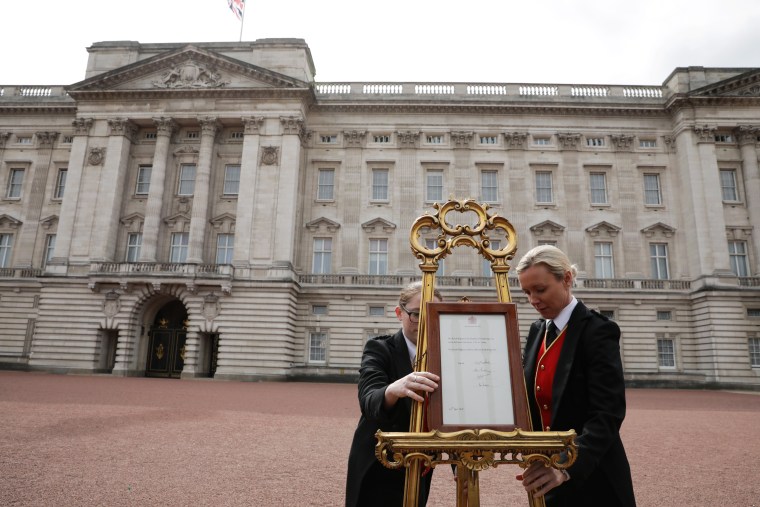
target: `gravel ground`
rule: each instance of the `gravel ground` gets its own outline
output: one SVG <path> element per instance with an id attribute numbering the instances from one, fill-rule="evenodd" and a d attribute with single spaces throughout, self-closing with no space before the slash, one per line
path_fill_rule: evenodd
<path id="1" fill-rule="evenodd" d="M 0 370 L 0 506 L 342 506 L 346 461 L 358 413 L 355 384 L 237 382 L 61 375 Z M 628 391 L 628 414 L 622 432 L 632 469 L 639 507 L 679 506 L 760 507 L 760 394 L 716 391 L 632 389 Z M 527 505 L 526 497 L 514 477 L 520 470 L 512 465 L 481 472 L 481 507 Z M 435 472 L 429 507 L 455 506 L 455 488 L 447 468 Z"/>

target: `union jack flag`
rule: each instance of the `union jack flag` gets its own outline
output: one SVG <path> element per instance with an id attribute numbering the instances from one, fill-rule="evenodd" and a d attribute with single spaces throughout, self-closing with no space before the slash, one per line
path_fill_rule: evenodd
<path id="1" fill-rule="evenodd" d="M 242 21 L 244 14 L 245 0 L 228 0 L 229 7 L 238 19 Z"/>

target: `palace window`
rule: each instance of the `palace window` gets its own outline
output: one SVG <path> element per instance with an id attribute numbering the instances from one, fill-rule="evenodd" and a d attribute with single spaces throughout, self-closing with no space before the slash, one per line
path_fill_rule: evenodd
<path id="1" fill-rule="evenodd" d="M 332 238 L 314 238 L 313 243 L 313 257 L 312 274 L 331 274 Z"/>
<path id="2" fill-rule="evenodd" d="M 739 200 L 738 198 L 737 185 L 736 171 L 732 169 L 720 169 L 720 176 L 722 195 L 722 200 L 724 201 L 735 202 Z"/>
<path id="3" fill-rule="evenodd" d="M 426 201 L 431 202 L 443 200 L 443 171 L 439 170 L 428 170 L 426 173 Z"/>
<path id="4" fill-rule="evenodd" d="M 639 142 L 639 147 L 642 148 L 656 148 L 657 145 L 656 140 L 652 139 L 640 139 Z"/>
<path id="5" fill-rule="evenodd" d="M 385 144 L 390 143 L 390 136 L 388 135 L 374 135 L 373 137 L 373 141 L 374 143 L 378 143 Z"/>
<path id="6" fill-rule="evenodd" d="M 67 176 L 67 168 L 60 168 L 58 171 L 54 193 L 54 199 L 62 199 L 64 195 L 65 188 Z"/>
<path id="7" fill-rule="evenodd" d="M 152 171 L 152 165 L 142 165 L 138 167 L 135 194 L 138 195 L 148 195 L 150 187 L 150 182 Z"/>
<path id="8" fill-rule="evenodd" d="M 497 136 L 480 136 L 479 140 L 480 144 L 489 145 L 496 145 L 497 143 Z"/>
<path id="9" fill-rule="evenodd" d="M 369 311 L 368 309 L 369 316 L 382 317 L 386 316 L 385 315 L 385 307 L 383 306 L 369 306 Z"/>
<path id="10" fill-rule="evenodd" d="M 614 278 L 614 268 L 612 243 L 608 242 L 594 242 L 595 254 L 595 276 L 598 278 Z"/>
<path id="11" fill-rule="evenodd" d="M 337 144 L 337 135 L 321 135 L 320 138 L 320 142 L 324 144 Z"/>
<path id="12" fill-rule="evenodd" d="M 170 263 L 182 263 L 186 262 L 188 250 L 189 238 L 189 233 L 185 232 L 171 233 L 170 256 Z"/>
<path id="13" fill-rule="evenodd" d="M 7 188 L 6 195 L 7 198 L 16 199 L 21 197 L 25 169 L 21 168 L 12 168 L 10 171 Z"/>
<path id="14" fill-rule="evenodd" d="M 548 171 L 538 171 L 535 173 L 536 193 L 536 203 L 553 203 L 552 180 L 552 172 Z"/>
<path id="15" fill-rule="evenodd" d="M 369 267 L 368 271 L 370 275 L 386 275 L 388 270 L 388 239 L 370 239 L 369 250 Z"/>
<path id="16" fill-rule="evenodd" d="M 498 201 L 498 172 L 493 170 L 485 170 L 481 172 L 481 197 L 483 201 L 492 203 Z"/>
<path id="17" fill-rule="evenodd" d="M 728 244 L 730 263 L 732 272 L 737 276 L 741 277 L 745 277 L 749 276 L 749 266 L 747 248 L 747 243 L 744 241 L 740 241 L 730 240 Z"/>
<path id="18" fill-rule="evenodd" d="M 200 136 L 200 131 L 196 130 L 191 130 L 186 132 L 186 138 L 189 139 L 198 139 Z"/>
<path id="19" fill-rule="evenodd" d="M 157 132 L 155 131 L 146 131 L 144 135 L 144 139 L 149 140 L 153 140 L 157 139 Z"/>
<path id="20" fill-rule="evenodd" d="M 372 169 L 372 201 L 388 201 L 389 169 Z"/>
<path id="21" fill-rule="evenodd" d="M 748 344 L 750 363 L 752 367 L 760 367 L 760 338 L 753 337 L 748 339 Z"/>
<path id="22" fill-rule="evenodd" d="M 714 139 L 716 143 L 733 143 L 735 142 L 734 137 L 730 134 L 718 134 L 714 136 Z"/>
<path id="23" fill-rule="evenodd" d="M 328 313 L 328 306 L 326 305 L 322 305 L 314 304 L 316 305 L 312 305 L 312 314 L 315 315 L 327 315 Z"/>
<path id="24" fill-rule="evenodd" d="M 651 274 L 652 278 L 657 279 L 669 279 L 668 253 L 667 244 L 663 243 L 650 243 L 650 252 Z"/>
<path id="25" fill-rule="evenodd" d="M 142 241 L 142 233 L 129 233 L 127 239 L 126 262 L 131 263 L 138 262 L 139 259 Z"/>
<path id="26" fill-rule="evenodd" d="M 182 164 L 180 167 L 180 173 L 179 180 L 178 195 L 194 195 L 194 188 L 196 173 L 196 168 L 195 164 Z"/>
<path id="27" fill-rule="evenodd" d="M 6 268 L 10 267 L 12 254 L 13 242 L 13 235 L 11 234 L 0 233 L 0 268 Z"/>
<path id="28" fill-rule="evenodd" d="M 594 137 L 592 138 L 586 138 L 586 142 L 587 146 L 592 147 L 601 147 L 605 146 L 605 141 L 603 137 Z"/>
<path id="29" fill-rule="evenodd" d="M 15 139 L 17 144 L 27 145 L 31 145 L 32 143 L 32 137 L 30 136 L 19 136 Z"/>
<path id="30" fill-rule="evenodd" d="M 659 366 L 665 368 L 674 368 L 676 364 L 675 359 L 675 345 L 673 339 L 665 338 L 658 338 L 657 340 L 658 362 Z"/>
<path id="31" fill-rule="evenodd" d="M 659 174 L 654 173 L 652 174 L 644 174 L 644 196 L 646 205 L 661 205 L 662 201 Z"/>
<path id="32" fill-rule="evenodd" d="M 216 261 L 216 265 L 228 265 L 232 263 L 234 247 L 234 234 L 218 234 L 217 238 Z"/>
<path id="33" fill-rule="evenodd" d="M 322 363 L 326 362 L 327 344 L 327 334 L 323 332 L 311 332 L 309 340 L 309 362 Z"/>
<path id="34" fill-rule="evenodd" d="M 590 182 L 591 204 L 597 205 L 604 204 L 608 204 L 606 182 L 606 174 L 602 172 L 592 172 L 590 175 Z"/>
<path id="35" fill-rule="evenodd" d="M 444 136 L 442 135 L 428 135 L 427 137 L 426 135 L 426 140 L 427 144 L 443 144 L 444 140 Z"/>
<path id="36" fill-rule="evenodd" d="M 533 144 L 539 146 L 546 146 L 551 144 L 551 139 L 548 137 L 535 137 L 537 138 L 533 138 Z"/>
<path id="37" fill-rule="evenodd" d="M 240 140 L 244 139 L 244 132 L 242 131 L 231 131 L 230 134 L 230 139 L 235 140 Z"/>
<path id="38" fill-rule="evenodd" d="M 54 252 L 55 248 L 56 238 L 56 234 L 49 234 L 46 236 L 45 249 L 45 254 L 43 260 L 43 267 L 47 266 L 47 265 L 53 257 Z"/>
<path id="39" fill-rule="evenodd" d="M 656 314 L 656 317 L 658 321 L 671 321 L 672 319 L 672 312 L 669 310 L 658 310 Z"/>
<path id="40" fill-rule="evenodd" d="M 317 196 L 317 200 L 334 200 L 334 177 L 335 173 L 334 169 L 318 169 Z"/>
<path id="41" fill-rule="evenodd" d="M 226 165 L 225 168 L 223 190 L 223 195 L 228 196 L 234 196 L 238 195 L 239 191 L 240 178 L 241 166 L 237 164 L 230 165 Z"/>

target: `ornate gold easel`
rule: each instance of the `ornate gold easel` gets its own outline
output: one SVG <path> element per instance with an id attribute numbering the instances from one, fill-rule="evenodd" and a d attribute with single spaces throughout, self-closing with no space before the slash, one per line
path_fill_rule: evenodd
<path id="1" fill-rule="evenodd" d="M 409 433 L 377 431 L 376 455 L 383 465 L 393 469 L 406 467 L 404 507 L 417 507 L 421 466 L 434 467 L 441 464 L 457 465 L 457 507 L 480 507 L 478 472 L 502 464 L 516 464 L 524 468 L 537 461 L 556 468 L 567 468 L 574 462 L 577 454 L 574 431 L 558 432 L 534 432 L 529 428 L 506 432 L 478 429 L 445 433 L 437 431 L 423 432 L 423 404 L 414 402 Z M 481 205 L 470 199 L 462 200 L 452 199 L 441 205 L 435 203 L 436 215 L 425 214 L 415 221 L 410 231 L 410 242 L 412 250 L 419 259 L 423 277 L 415 371 L 426 371 L 428 367 L 428 337 L 425 321 L 426 303 L 433 300 L 435 276 L 439 262 L 452 252 L 453 247 L 462 245 L 474 248 L 490 262 L 495 279 L 499 302 L 512 302 L 508 285 L 509 261 L 513 258 L 517 248 L 516 231 L 507 219 L 487 212 L 488 205 Z M 477 225 L 450 225 L 445 219 L 450 210 L 460 213 L 474 212 L 478 219 Z M 419 242 L 422 232 L 428 230 L 439 230 L 435 248 L 428 248 Z M 491 234 L 499 229 L 506 234 L 507 244 L 498 250 L 491 249 Z M 528 493 L 529 504 L 533 507 L 545 507 L 544 497 L 536 498 Z"/>

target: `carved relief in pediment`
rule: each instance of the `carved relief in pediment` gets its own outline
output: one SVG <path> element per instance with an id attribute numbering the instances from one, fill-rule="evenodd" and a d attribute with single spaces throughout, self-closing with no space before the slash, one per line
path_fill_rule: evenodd
<path id="1" fill-rule="evenodd" d="M 219 88 L 225 86 L 231 82 L 223 80 L 222 75 L 213 68 L 196 62 L 192 60 L 187 61 L 175 66 L 163 74 L 160 79 L 152 82 L 153 86 L 160 88 Z"/>

